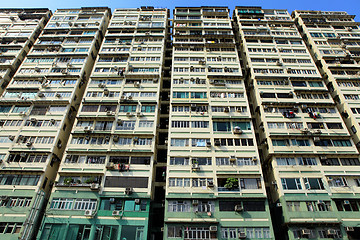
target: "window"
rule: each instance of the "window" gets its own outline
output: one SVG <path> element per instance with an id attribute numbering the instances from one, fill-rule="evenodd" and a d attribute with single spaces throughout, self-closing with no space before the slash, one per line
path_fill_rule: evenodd
<path id="1" fill-rule="evenodd" d="M 305 186 L 306 189 L 309 190 L 324 190 L 324 186 L 321 178 L 303 178 Z"/>
<path id="2" fill-rule="evenodd" d="M 171 141 L 171 146 L 189 146 L 189 139 L 184 139 L 172 138 Z"/>
<path id="3" fill-rule="evenodd" d="M 302 189 L 301 185 L 300 180 L 299 178 L 281 178 L 281 180 L 282 186 L 284 190 L 298 190 Z"/>
<path id="4" fill-rule="evenodd" d="M 340 158 L 341 164 L 344 166 L 356 166 L 360 165 L 359 159 L 355 158 Z"/>
<path id="5" fill-rule="evenodd" d="M 260 239 L 266 239 L 270 238 L 270 229 L 265 227 L 256 227 L 236 228 L 233 227 L 231 228 L 226 228 L 222 227 L 221 230 L 221 238 L 224 239 L 238 239 L 242 238 L 240 234 L 244 232 L 247 237 L 247 238 Z"/>
<path id="6" fill-rule="evenodd" d="M 319 211 L 332 211 L 331 204 L 331 202 L 329 201 L 324 201 L 318 200 L 320 201 L 309 201 L 305 202 L 307 207 L 307 210 L 310 211 L 314 212 Z"/>
<path id="7" fill-rule="evenodd" d="M 189 165 L 189 157 L 171 157 L 170 160 L 170 165 Z"/>
<path id="8" fill-rule="evenodd" d="M 299 212 L 300 210 L 300 202 L 296 201 L 287 201 L 286 203 L 288 211 L 291 212 Z"/>
<path id="9" fill-rule="evenodd" d="M 190 201 L 168 201 L 168 211 L 171 212 L 190 212 L 190 205 L 191 207 Z"/>
<path id="10" fill-rule="evenodd" d="M 139 127 L 142 128 L 148 128 L 153 127 L 154 122 L 149 120 L 140 120 L 139 123 Z"/>
<path id="11" fill-rule="evenodd" d="M 344 187 L 348 186 L 348 185 L 347 181 L 345 177 L 328 177 L 328 180 L 330 187 Z"/>
<path id="12" fill-rule="evenodd" d="M 241 189 L 257 189 L 261 188 L 261 180 L 257 178 L 241 178 L 240 181 L 240 185 Z"/>
<path id="13" fill-rule="evenodd" d="M 180 226 L 168 226 L 168 235 L 167 233 L 168 238 L 182 238 L 182 227 Z"/>
<path id="14" fill-rule="evenodd" d="M 297 158 L 299 165 L 317 165 L 316 159 L 314 158 L 310 158 L 300 157 L 298 158 Z"/>
<path id="15" fill-rule="evenodd" d="M 276 158 L 277 165 L 296 165 L 296 163 L 295 158 L 288 158 L 282 157 L 284 158 Z"/>
<path id="16" fill-rule="evenodd" d="M 37 185 L 40 178 L 40 176 L 38 175 L 15 175 L 5 174 L 1 174 L 0 177 L 0 185 L 24 185 L 35 186 Z"/>

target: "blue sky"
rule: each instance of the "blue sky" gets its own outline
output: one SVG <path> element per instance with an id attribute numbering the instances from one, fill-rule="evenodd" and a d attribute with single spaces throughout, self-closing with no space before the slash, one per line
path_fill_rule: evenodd
<path id="1" fill-rule="evenodd" d="M 356 21 L 360 21 L 360 0 L 343 0 L 339 1 L 331 0 L 241 0 L 237 1 L 201 0 L 147 0 L 149 1 L 141 0 L 1 0 L 0 8 L 46 7 L 54 11 L 58 8 L 75 8 L 85 6 L 107 6 L 112 9 L 119 8 L 132 8 L 142 6 L 166 7 L 172 9 L 176 6 L 228 6 L 232 11 L 235 6 L 260 6 L 264 8 L 288 9 L 290 13 L 295 9 L 302 10 L 312 10 L 335 11 L 346 11 L 350 14 L 357 15 Z"/>

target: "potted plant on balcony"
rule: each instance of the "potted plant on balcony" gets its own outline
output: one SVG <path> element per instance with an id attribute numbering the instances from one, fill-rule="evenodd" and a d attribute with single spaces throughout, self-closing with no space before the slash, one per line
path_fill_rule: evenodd
<path id="1" fill-rule="evenodd" d="M 238 179 L 236 178 L 227 178 L 226 182 L 224 186 L 226 189 L 231 190 L 238 189 L 239 185 L 238 184 Z"/>
<path id="2" fill-rule="evenodd" d="M 63 179 L 65 180 L 62 182 L 66 185 L 71 185 L 69 184 L 73 183 L 73 178 L 71 177 L 67 177 Z"/>
<path id="3" fill-rule="evenodd" d="M 93 176 L 89 178 L 84 181 L 86 184 L 90 184 L 95 182 L 96 181 L 95 176 L 94 178 Z"/>

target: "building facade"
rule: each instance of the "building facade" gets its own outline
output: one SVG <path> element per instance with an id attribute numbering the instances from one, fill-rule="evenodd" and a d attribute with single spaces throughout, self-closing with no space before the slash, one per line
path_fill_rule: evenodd
<path id="1" fill-rule="evenodd" d="M 27 126 L 27 123 L 30 119 L 27 113 L 33 99 L 29 100 L 19 96 L 28 85 L 17 85 L 16 78 L 22 74 L 16 74 L 12 81 L 11 80 L 14 74 L 24 59 L 30 48 L 34 43 L 50 17 L 51 13 L 48 9 L 0 9 L 1 28 L 0 75 L 1 93 L 3 93 L 6 86 L 9 84 L 7 92 L 2 95 L 1 100 L 1 140 L 2 144 L 0 152 L 1 160 L 1 181 L 0 186 L 1 196 L 0 206 L 1 204 L 0 239 L 21 239 L 25 236 L 32 236 L 41 219 L 40 213 L 36 208 L 45 202 L 43 188 L 48 188 L 48 184 L 45 179 L 46 165 L 50 163 L 49 153 L 46 153 L 46 146 L 36 154 L 31 147 L 24 144 L 18 144 L 20 138 L 30 130 Z M 34 162 L 41 163 L 36 166 L 29 162 Z M 9 97 L 12 92 L 14 97 Z"/>
<path id="2" fill-rule="evenodd" d="M 360 239 L 360 165 L 359 84 L 360 28 L 353 16 L 344 12 L 296 11 L 290 16 L 287 10 L 256 7 L 236 7 L 231 20 L 228 7 L 178 7 L 173 10 L 174 19 L 170 19 L 169 9 L 149 7 L 110 10 L 106 7 L 88 7 L 73 9 L 59 9 L 53 14 L 47 9 L 0 9 L 0 144 L 0 239 L 79 240 L 171 239 L 176 240 L 225 239 Z"/>
<path id="3" fill-rule="evenodd" d="M 192 8 L 174 8 L 174 19 L 170 110 L 166 183 L 164 239 L 232 239 L 236 238 L 259 239 L 274 239 L 262 172 L 245 87 L 228 8 L 224 7 L 196 7 Z"/>
<path id="4" fill-rule="evenodd" d="M 153 182 L 159 117 L 160 82 L 162 77 L 168 10 L 157 8 L 147 7 L 136 9 L 115 9 L 108 27 L 81 103 L 64 156 L 62 159 L 47 211 L 42 231 L 38 239 L 69 239 L 148 239 L 150 204 L 153 198 L 154 186 Z"/>
<path id="5" fill-rule="evenodd" d="M 47 9 L 0 9 L 0 25 L 1 27 L 0 32 L 1 40 L 0 45 L 1 49 L 0 54 L 0 84 L 1 86 L 0 93 L 2 93 L 7 85 L 8 84 L 25 57 L 49 19 L 51 12 Z"/>
<path id="6" fill-rule="evenodd" d="M 341 208 L 344 204 L 356 202 L 356 195 L 359 190 L 357 186 L 358 178 L 353 165 L 359 165 L 359 156 L 356 147 L 326 86 L 296 26 L 294 21 L 286 10 L 262 9 L 258 7 L 237 7 L 233 15 L 239 32 L 239 41 L 242 48 L 242 55 L 247 68 L 247 77 L 246 81 L 251 103 L 253 104 L 255 123 L 260 144 L 259 149 L 272 207 L 272 213 L 277 239 L 290 239 L 311 238 L 315 239 L 330 238 L 348 239 L 346 226 L 350 226 L 352 222 L 343 217 Z M 348 218 L 358 223 L 349 213 Z"/>
<path id="7" fill-rule="evenodd" d="M 360 36 L 359 23 L 354 20 L 355 16 L 342 12 L 306 11 L 295 11 L 292 15 L 317 65 L 343 119 L 354 142 L 359 150 L 360 139 L 359 134 L 359 121 L 358 112 L 360 104 L 359 100 L 358 87 L 360 76 L 359 52 Z M 331 195 L 336 204 L 336 208 L 338 212 L 338 219 L 343 222 L 343 227 L 347 233 L 343 234 L 350 239 L 356 239 L 360 238 L 360 233 L 358 212 L 359 210 L 360 173 L 359 160 L 357 159 L 347 163 L 341 161 L 342 167 L 331 162 L 327 164 L 338 173 L 333 177 L 343 179 L 344 183 L 338 188 L 332 188 Z"/>
<path id="8" fill-rule="evenodd" d="M 41 212 L 49 197 L 66 144 L 88 79 L 101 42 L 101 38 L 107 25 L 110 13 L 107 8 L 82 8 L 78 9 L 59 10 L 54 14 L 2 95 L 3 121 L 2 132 L 6 135 L 2 151 L 6 159 L 1 166 L 2 173 L 1 188 L 5 196 L 1 203 L 8 211 L 2 217 L 4 233 L 6 239 L 34 239 L 42 216 Z M 43 19 L 50 13 L 45 12 Z M 96 16 L 96 20 L 89 19 Z"/>

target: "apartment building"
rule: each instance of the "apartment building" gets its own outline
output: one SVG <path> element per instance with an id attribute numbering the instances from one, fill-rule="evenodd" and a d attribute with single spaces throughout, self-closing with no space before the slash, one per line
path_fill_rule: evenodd
<path id="1" fill-rule="evenodd" d="M 359 217 L 344 211 L 352 206 L 356 207 L 359 190 L 359 177 L 356 169 L 359 164 L 359 157 L 357 149 L 353 141 L 331 96 L 296 26 L 294 21 L 286 10 L 261 9 L 260 7 L 236 7 L 233 17 L 235 21 L 247 74 L 246 82 L 250 100 L 253 105 L 255 122 L 259 139 L 259 148 L 271 203 L 272 215 L 275 226 L 277 239 L 323 238 L 350 239 L 347 235 L 348 227 L 357 226 Z"/>
<path id="2" fill-rule="evenodd" d="M 174 9 L 172 68 L 167 167 L 166 182 L 164 239 L 274 239 L 264 182 L 245 87 L 228 8 L 224 7 L 179 7 Z"/>
<path id="3" fill-rule="evenodd" d="M 354 141 L 359 150 L 360 145 L 359 124 L 358 110 L 360 105 L 358 92 L 359 88 L 360 70 L 360 36 L 359 23 L 354 20 L 355 16 L 342 12 L 306 11 L 294 11 L 292 15 L 318 67 L 342 117 Z M 346 234 L 349 239 L 360 239 L 359 217 L 358 213 L 360 205 L 359 197 L 360 185 L 360 164 L 358 159 L 345 164 L 343 161 L 340 165 L 344 165 L 335 177 L 344 179 L 343 187 L 332 191 L 332 195 L 335 202 L 339 217 L 346 231 Z M 330 163 L 326 165 L 333 165 L 332 170 L 339 170 L 341 168 L 335 163 Z"/>
<path id="4" fill-rule="evenodd" d="M 1 37 L 0 46 L 0 94 L 2 94 L 5 88 L 22 62 L 29 50 L 32 46 L 47 22 L 51 14 L 51 12 L 47 9 L 0 9 L 0 39 Z"/>
<path id="5" fill-rule="evenodd" d="M 1 166 L 1 205 L 6 207 L 1 209 L 1 239 L 34 239 L 41 220 L 44 205 L 47 201 L 54 182 L 59 163 L 65 148 L 71 128 L 96 56 L 101 42 L 102 35 L 107 26 L 110 13 L 107 8 L 83 8 L 79 9 L 65 9 L 56 11 L 28 54 L 2 95 L 1 100 L 2 117 L 1 122 L 1 137 L 2 141 L 1 154 L 4 160 Z M 23 14 L 25 19 L 41 20 L 38 24 L 44 24 L 49 12 L 44 10 L 19 13 L 19 19 Z M 28 29 L 23 25 L 22 29 Z"/>
<path id="6" fill-rule="evenodd" d="M 136 9 L 115 9 L 113 13 L 87 86 L 64 155 L 62 159 L 41 231 L 37 239 L 70 239 L 128 239 L 141 240 L 148 238 L 150 204 L 153 198 L 154 184 L 154 174 L 159 116 L 159 99 L 165 49 L 165 38 L 167 31 L 168 10 L 163 8 L 143 7 Z M 96 10 L 97 15 L 89 15 L 91 17 L 107 13 L 107 11 Z"/>

